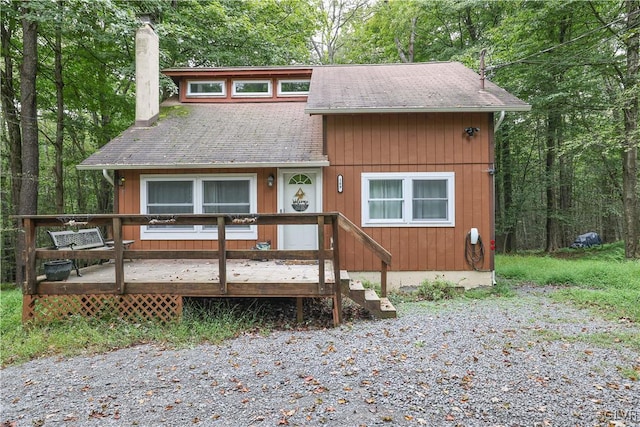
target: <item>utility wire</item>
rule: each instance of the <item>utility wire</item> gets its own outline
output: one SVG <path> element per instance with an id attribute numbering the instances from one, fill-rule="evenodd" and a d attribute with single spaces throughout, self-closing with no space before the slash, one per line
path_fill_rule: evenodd
<path id="1" fill-rule="evenodd" d="M 570 40 L 544 49 L 520 59 L 501 64 L 490 66 L 486 68 L 487 72 L 508 66 L 525 63 L 531 58 L 547 53 L 574 43 L 594 33 L 598 32 L 624 20 L 628 17 L 622 16 L 606 24 L 600 26 L 584 33 Z M 616 34 L 606 39 L 608 40 L 615 37 L 617 38 L 618 34 Z M 637 11 L 632 13 L 637 15 L 640 11 Z M 624 31 L 628 30 L 626 27 Z M 636 28 L 635 26 L 630 29 Z"/>

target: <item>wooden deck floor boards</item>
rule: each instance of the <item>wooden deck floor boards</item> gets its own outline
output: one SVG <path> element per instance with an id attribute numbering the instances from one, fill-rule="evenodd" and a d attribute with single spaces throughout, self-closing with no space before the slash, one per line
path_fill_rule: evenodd
<path id="1" fill-rule="evenodd" d="M 126 260 L 124 264 L 124 274 L 125 282 L 189 283 L 200 282 L 219 283 L 218 264 L 217 260 L 140 260 L 130 261 Z M 318 284 L 319 269 L 317 263 L 313 261 L 291 261 L 275 260 L 263 261 L 241 260 L 227 260 L 227 283 L 301 283 Z M 112 283 L 115 279 L 115 270 L 113 262 L 88 267 L 81 270 L 82 276 L 78 277 L 73 270 L 68 279 L 59 283 Z M 327 261 L 325 265 L 325 282 L 334 284 L 334 276 L 331 262 Z"/>

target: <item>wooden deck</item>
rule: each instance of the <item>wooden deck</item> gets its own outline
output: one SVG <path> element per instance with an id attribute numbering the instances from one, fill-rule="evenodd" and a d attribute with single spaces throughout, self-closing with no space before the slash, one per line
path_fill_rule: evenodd
<path id="1" fill-rule="evenodd" d="M 381 295 L 386 301 L 387 269 L 391 261 L 391 254 L 340 213 L 299 213 L 295 214 L 253 214 L 244 216 L 216 214 L 177 215 L 32 215 L 18 216 L 24 231 L 24 251 L 25 279 L 23 285 L 23 322 L 38 318 L 49 318 L 78 311 L 88 316 L 112 309 L 125 316 L 152 318 L 156 315 L 164 319 L 180 316 L 183 297 L 297 297 L 300 305 L 303 297 L 328 297 L 332 299 L 334 325 L 341 323 L 342 293 L 353 294 L 356 301 L 373 308 L 391 305 L 350 285 L 334 278 L 343 276 L 340 267 L 340 231 L 349 235 L 380 259 Z M 123 226 L 140 226 L 159 223 L 181 225 L 200 225 L 217 227 L 216 248 L 203 250 L 143 250 L 129 249 L 124 245 Z M 226 228 L 238 222 L 261 226 L 308 224 L 316 226 L 318 250 L 234 250 L 227 247 Z M 98 250 L 70 248 L 64 250 L 36 245 L 37 228 L 87 228 L 103 226 L 110 229 L 114 245 Z M 80 278 L 73 271 L 66 281 L 47 281 L 43 276 L 37 276 L 38 262 L 52 259 L 100 260 L 111 259 L 111 263 L 84 269 Z M 380 310 L 385 316 L 391 314 L 390 310 Z"/>
<path id="2" fill-rule="evenodd" d="M 325 285 L 320 288 L 318 262 L 311 260 L 227 260 L 226 275 L 227 293 L 223 292 L 219 274 L 219 265 L 217 260 L 205 259 L 188 259 L 154 260 L 123 261 L 124 279 L 124 293 L 156 293 L 206 297 L 269 297 L 332 297 L 335 282 L 332 262 L 325 260 Z M 115 287 L 115 265 L 112 261 L 99 265 L 95 265 L 81 269 L 82 276 L 78 277 L 75 271 L 71 271 L 69 278 L 63 281 L 47 281 L 44 276 L 39 276 L 35 294 L 42 294 L 111 293 Z"/>

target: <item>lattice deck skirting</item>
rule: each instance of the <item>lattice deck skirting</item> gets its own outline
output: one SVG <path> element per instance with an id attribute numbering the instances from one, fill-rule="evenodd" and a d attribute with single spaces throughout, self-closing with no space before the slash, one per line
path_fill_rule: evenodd
<path id="1" fill-rule="evenodd" d="M 89 294 L 87 295 L 23 295 L 23 310 L 22 321 L 27 322 L 44 323 L 62 319 L 74 315 L 80 315 L 88 317 L 117 317 L 132 321 L 159 321 L 164 323 L 179 320 L 182 314 L 183 305 L 182 296 L 162 294 L 127 294 L 121 295 Z"/>

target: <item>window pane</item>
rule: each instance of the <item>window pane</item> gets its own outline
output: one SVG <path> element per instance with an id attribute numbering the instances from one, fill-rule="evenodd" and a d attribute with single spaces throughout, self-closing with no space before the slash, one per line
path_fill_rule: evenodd
<path id="1" fill-rule="evenodd" d="M 147 213 L 160 215 L 167 214 L 190 214 L 194 212 L 193 195 L 193 181 L 147 181 Z M 192 225 L 150 225 L 147 229 L 193 229 Z"/>
<path id="2" fill-rule="evenodd" d="M 224 94 L 223 82 L 190 82 L 189 85 L 189 94 Z"/>
<path id="3" fill-rule="evenodd" d="M 269 93 L 269 82 L 235 82 L 235 93 Z"/>
<path id="4" fill-rule="evenodd" d="M 403 219 L 403 185 L 402 180 L 369 180 L 369 215 L 370 219 Z"/>
<path id="5" fill-rule="evenodd" d="M 250 213 L 250 182 L 247 180 L 230 180 L 224 181 L 203 181 L 203 213 L 227 213 L 231 214 L 246 213 Z M 248 225 L 243 226 L 230 226 L 234 228 L 242 228 L 249 229 Z M 205 229 L 210 229 L 214 226 L 206 226 Z"/>
<path id="6" fill-rule="evenodd" d="M 413 199 L 431 199 L 435 198 L 446 199 L 447 197 L 447 180 L 413 180 Z"/>
<path id="7" fill-rule="evenodd" d="M 193 182 L 189 181 L 149 181 L 147 184 L 147 199 L 149 204 L 193 204 Z"/>
<path id="8" fill-rule="evenodd" d="M 432 220 L 448 220 L 447 209 L 447 200 L 414 200 L 413 207 L 413 219 Z"/>
<path id="9" fill-rule="evenodd" d="M 232 180 L 230 181 L 207 181 L 203 182 L 203 206 L 208 207 L 215 206 L 219 207 L 220 211 L 210 210 L 207 212 L 221 212 L 226 213 L 230 212 L 241 213 L 248 213 L 250 204 L 250 190 L 249 181 Z M 229 207 L 238 207 L 240 210 L 229 210 Z"/>
<path id="10" fill-rule="evenodd" d="M 390 199 L 388 198 L 402 199 L 403 195 L 402 184 L 402 180 L 370 180 L 369 191 L 369 198 L 372 199 Z"/>
<path id="11" fill-rule="evenodd" d="M 153 205 L 148 206 L 148 214 L 156 214 L 160 215 L 163 214 L 191 214 L 193 210 L 191 206 L 175 206 Z"/>
<path id="12" fill-rule="evenodd" d="M 281 92 L 309 92 L 310 82 L 308 81 L 291 81 L 287 82 L 284 81 L 280 82 Z"/>
<path id="13" fill-rule="evenodd" d="M 447 180 L 413 180 L 413 219 L 422 220 L 448 220 Z"/>
<path id="14" fill-rule="evenodd" d="M 369 213 L 370 219 L 402 219 L 402 209 L 403 201 L 369 201 Z"/>

